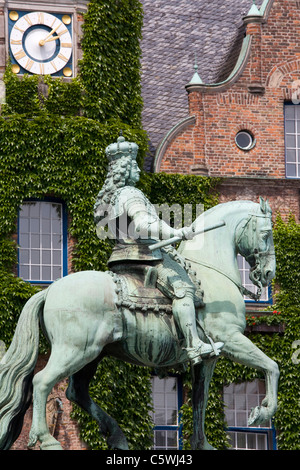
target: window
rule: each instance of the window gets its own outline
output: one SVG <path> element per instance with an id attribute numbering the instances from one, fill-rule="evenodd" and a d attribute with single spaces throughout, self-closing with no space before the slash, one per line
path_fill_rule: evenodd
<path id="1" fill-rule="evenodd" d="M 231 448 L 242 450 L 273 450 L 276 448 L 275 439 L 275 431 L 270 422 L 258 427 L 248 427 L 248 418 L 253 407 L 260 406 L 261 402 L 265 396 L 265 382 L 262 380 L 256 380 L 239 384 L 232 384 L 224 388 L 225 417 L 228 425 L 228 434 L 230 438 Z"/>
<path id="2" fill-rule="evenodd" d="M 35 283 L 49 283 L 67 274 L 66 249 L 66 236 L 65 232 L 66 224 L 64 207 L 62 203 L 51 201 L 29 201 L 23 203 L 19 213 L 19 227 L 18 234 L 19 256 L 19 276 L 25 280 Z"/>
<path id="3" fill-rule="evenodd" d="M 300 105 L 286 104 L 285 107 L 285 149 L 286 171 L 286 178 L 300 178 Z"/>
<path id="4" fill-rule="evenodd" d="M 154 425 L 154 449 L 167 449 L 171 450 L 180 448 L 180 425 L 178 415 L 178 410 L 180 409 L 182 392 L 178 377 L 169 377 L 161 379 L 155 376 L 151 379 L 152 383 L 152 397 L 154 410 L 152 414 L 152 418 Z"/>
<path id="5" fill-rule="evenodd" d="M 256 293 L 258 288 L 254 285 L 250 279 L 249 275 L 250 271 L 250 266 L 245 259 L 239 253 L 237 258 L 241 279 L 242 285 L 246 288 L 251 292 Z M 262 287 L 262 292 L 261 296 L 259 300 L 261 302 L 270 302 L 271 300 L 270 289 L 269 287 L 264 287 L 263 289 Z M 245 300 L 247 301 L 251 300 L 251 299 L 245 296 Z"/>
<path id="6" fill-rule="evenodd" d="M 250 132 L 246 130 L 241 130 L 243 131 L 238 132 L 235 138 L 236 145 L 242 150 L 247 151 L 252 149 L 255 145 L 256 141 L 253 136 Z"/>

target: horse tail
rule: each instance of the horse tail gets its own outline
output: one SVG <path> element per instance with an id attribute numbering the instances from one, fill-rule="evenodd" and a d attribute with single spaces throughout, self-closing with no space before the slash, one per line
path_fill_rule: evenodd
<path id="1" fill-rule="evenodd" d="M 44 289 L 29 299 L 22 310 L 11 345 L 0 362 L 0 450 L 8 450 L 20 434 L 22 427 L 25 413 L 30 404 L 32 396 L 32 384 L 33 372 L 37 361 L 39 346 L 39 315 L 45 303 L 46 292 Z"/>

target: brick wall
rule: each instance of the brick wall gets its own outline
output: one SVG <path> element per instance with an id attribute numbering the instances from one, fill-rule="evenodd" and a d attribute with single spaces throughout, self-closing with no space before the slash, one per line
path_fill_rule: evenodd
<path id="1" fill-rule="evenodd" d="M 259 197 L 261 196 L 268 200 L 273 211 L 273 219 L 274 221 L 278 213 L 283 219 L 287 220 L 292 213 L 298 221 L 300 219 L 299 200 L 299 189 L 289 182 L 289 180 L 252 180 L 233 178 L 226 178 L 220 186 L 220 203 L 235 200 L 251 200 L 257 202 L 259 201 Z"/>

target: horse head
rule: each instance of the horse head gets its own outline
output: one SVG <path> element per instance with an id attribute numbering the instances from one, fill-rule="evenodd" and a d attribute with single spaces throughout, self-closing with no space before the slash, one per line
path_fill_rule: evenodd
<path id="1" fill-rule="evenodd" d="M 268 285 L 275 275 L 276 264 L 275 253 L 272 230 L 272 211 L 268 201 L 260 197 L 260 204 L 255 204 L 254 209 L 250 211 L 247 218 L 242 220 L 238 226 L 236 232 L 236 244 L 238 252 L 246 259 L 250 266 L 250 280 L 260 289 Z"/>

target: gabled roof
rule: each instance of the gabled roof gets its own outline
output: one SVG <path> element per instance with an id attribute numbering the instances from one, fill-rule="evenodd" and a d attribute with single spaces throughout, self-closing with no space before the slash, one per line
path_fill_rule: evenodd
<path id="1" fill-rule="evenodd" d="M 144 10 L 144 21 L 142 45 L 142 95 L 144 100 L 143 125 L 150 138 L 150 150 L 153 155 L 156 148 L 167 132 L 180 120 L 188 116 L 188 103 L 185 85 L 191 81 L 194 71 L 195 55 L 198 67 L 198 73 L 204 83 L 216 83 L 225 80 L 231 73 L 238 59 L 245 31 L 245 25 L 242 18 L 249 13 L 254 0 L 141 0 Z M 258 8 L 267 0 L 257 0 L 256 4 Z"/>

